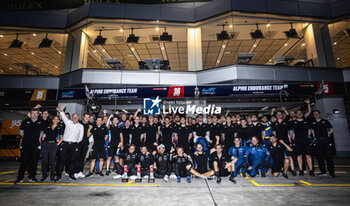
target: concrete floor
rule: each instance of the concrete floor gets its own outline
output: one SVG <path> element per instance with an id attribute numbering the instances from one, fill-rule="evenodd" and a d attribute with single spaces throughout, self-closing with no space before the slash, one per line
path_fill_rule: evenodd
<path id="1" fill-rule="evenodd" d="M 69 181 L 67 176 L 64 176 L 61 182 L 55 184 L 48 181 L 44 183 L 28 183 L 28 181 L 19 185 L 15 185 L 12 183 L 15 179 L 19 163 L 14 161 L 0 161 L 0 205 L 85 205 L 161 205 L 236 205 L 309 205 L 313 204 L 322 205 L 349 205 L 350 197 L 350 159 L 336 159 L 336 171 L 337 179 L 332 179 L 329 177 L 310 177 L 310 175 L 291 177 L 287 180 L 281 177 L 273 178 L 269 173 L 266 178 L 257 177 L 253 179 L 240 176 L 236 178 L 237 184 L 228 183 L 228 178 L 224 178 L 220 186 L 213 180 L 206 181 L 201 179 L 193 179 L 191 184 L 186 183 L 185 179 L 180 183 L 176 183 L 175 179 L 172 179 L 167 183 L 162 180 L 158 180 L 154 183 L 150 184 L 145 181 L 138 183 L 131 182 L 123 183 L 119 180 L 113 180 L 111 176 L 86 178 L 75 181 Z M 39 180 L 41 176 L 40 172 L 37 177 Z"/>

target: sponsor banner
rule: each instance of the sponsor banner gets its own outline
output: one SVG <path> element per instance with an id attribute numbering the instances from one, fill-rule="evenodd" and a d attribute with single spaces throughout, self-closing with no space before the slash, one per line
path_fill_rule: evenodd
<path id="1" fill-rule="evenodd" d="M 323 93 L 322 94 L 326 95 L 330 95 L 334 94 L 333 89 L 333 84 L 331 83 L 325 82 L 327 83 L 325 83 L 322 85 L 322 83 L 317 83 L 317 88 L 319 89 L 321 85 L 323 86 Z"/>
<path id="2" fill-rule="evenodd" d="M 292 95 L 312 95 L 316 89 L 316 85 L 312 84 L 262 84 L 260 85 L 231 85 L 209 86 L 198 86 L 199 97 L 214 97 L 237 96 L 273 95 L 278 95 L 283 90 Z M 115 98 L 151 98 L 155 97 L 166 98 L 178 98 L 195 97 L 195 86 L 171 86 L 169 87 L 134 87 L 112 88 L 90 88 L 90 92 L 93 93 L 96 98 L 103 100 L 107 100 Z M 85 89 L 66 89 L 59 91 L 58 98 L 59 100 L 64 99 L 86 99 Z"/>
<path id="3" fill-rule="evenodd" d="M 82 6 L 90 2 L 101 3 L 119 4 L 119 3 L 142 4 L 154 4 L 173 3 L 196 2 L 208 2 L 213 0 L 145 0 L 90 0 L 2 0 L 0 5 L 0 9 L 5 10 L 39 10 L 58 9 L 62 9 L 77 8 Z"/>
<path id="4" fill-rule="evenodd" d="M 47 90 L 45 89 L 35 89 L 32 95 L 31 100 L 32 101 L 45 101 L 46 99 Z"/>
<path id="5" fill-rule="evenodd" d="M 20 101 L 41 101 L 52 100 L 56 100 L 57 90 L 55 89 L 0 89 L 0 100 Z"/>

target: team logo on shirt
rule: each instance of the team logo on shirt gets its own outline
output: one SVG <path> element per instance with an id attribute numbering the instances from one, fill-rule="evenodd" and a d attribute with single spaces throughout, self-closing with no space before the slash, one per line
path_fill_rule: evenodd
<path id="1" fill-rule="evenodd" d="M 144 115 L 160 115 L 161 111 L 161 105 L 160 107 L 161 98 L 160 100 L 158 95 L 157 98 L 144 98 L 143 101 L 143 111 Z"/>

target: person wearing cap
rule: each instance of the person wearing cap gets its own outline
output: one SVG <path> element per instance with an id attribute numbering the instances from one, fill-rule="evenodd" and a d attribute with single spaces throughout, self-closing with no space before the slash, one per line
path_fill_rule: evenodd
<path id="1" fill-rule="evenodd" d="M 169 155 L 168 153 L 167 155 L 165 145 L 161 144 L 157 147 L 157 153 L 155 150 L 153 153 L 155 161 L 154 165 L 155 171 L 155 175 L 154 173 L 155 178 L 162 178 L 167 182 L 169 181 L 169 177 L 171 174 L 173 168 L 171 163 L 173 154 L 172 154 L 175 150 L 176 149 L 172 148 Z"/>

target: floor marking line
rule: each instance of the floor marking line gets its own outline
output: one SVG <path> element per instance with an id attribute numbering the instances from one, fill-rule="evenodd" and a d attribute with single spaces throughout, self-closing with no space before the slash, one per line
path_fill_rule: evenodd
<path id="1" fill-rule="evenodd" d="M 125 186 L 128 186 L 132 183 L 134 182 L 132 181 L 130 181 L 126 183 Z"/>
<path id="2" fill-rule="evenodd" d="M 7 183 L 14 181 L 13 179 L 9 179 L 2 182 Z"/>
<path id="3" fill-rule="evenodd" d="M 214 206 L 217 206 L 217 204 L 215 200 L 209 185 L 208 182 L 208 181 L 209 180 L 205 179 L 206 184 L 212 199 Z"/>
<path id="4" fill-rule="evenodd" d="M 350 167 L 350 165 L 334 165 L 334 167 L 341 167 L 339 168 L 344 167 Z M 319 165 L 314 165 L 314 167 L 319 167 Z"/>
<path id="5" fill-rule="evenodd" d="M 119 187 L 160 187 L 160 185 L 139 185 L 133 184 L 135 185 L 117 184 L 98 184 L 80 183 L 21 183 L 17 185 L 21 185 L 55 185 L 72 186 L 109 186 L 114 187 L 112 186 Z M 15 185 L 14 183 L 10 183 L 0 182 L 0 185 Z"/>
<path id="6" fill-rule="evenodd" d="M 15 170 L 11 170 L 13 171 L 0 172 L 0 176 L 1 175 L 12 173 L 15 173 L 17 171 Z"/>
<path id="7" fill-rule="evenodd" d="M 308 186 L 312 186 L 312 184 L 308 182 L 301 180 L 298 181 Z"/>

